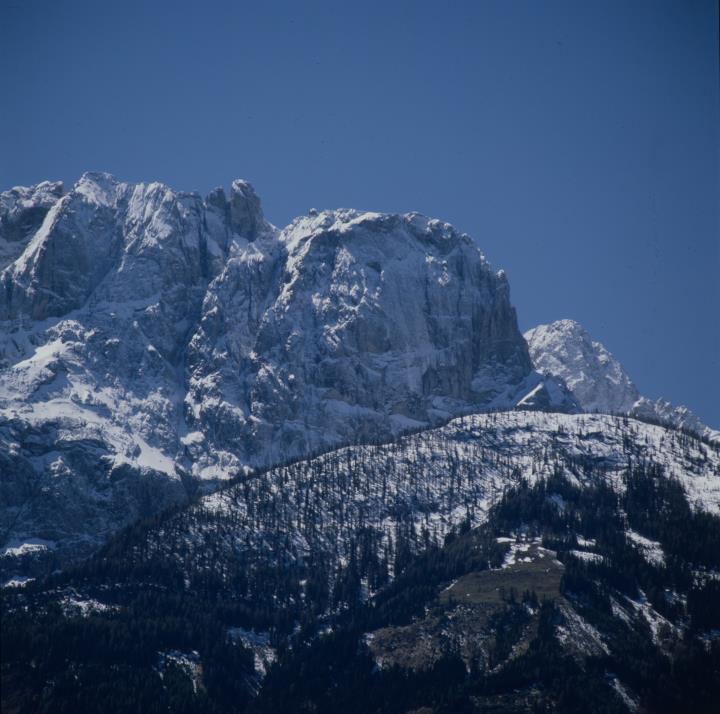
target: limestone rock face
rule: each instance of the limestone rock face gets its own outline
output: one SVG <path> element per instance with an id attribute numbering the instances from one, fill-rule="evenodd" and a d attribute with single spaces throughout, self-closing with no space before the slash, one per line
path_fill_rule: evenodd
<path id="1" fill-rule="evenodd" d="M 63 196 L 63 184 L 59 182 L 44 182 L 32 187 L 19 187 L 0 193 L 0 272 L 23 252 L 29 241 L 41 225 L 49 210 Z"/>
<path id="2" fill-rule="evenodd" d="M 416 215 L 396 216 L 341 210 L 329 211 L 297 219 L 275 239 L 258 240 L 230 259 L 224 271 L 210 284 L 198 329 L 189 344 L 190 387 L 186 403 L 192 428 L 229 462 L 258 464 L 275 460 L 358 439 L 376 438 L 446 419 L 456 413 L 516 403 L 531 369 L 528 353 L 518 331 L 505 276 L 494 273 L 470 239 L 442 222 Z M 196 448 L 193 463 L 202 472 L 211 467 Z"/>

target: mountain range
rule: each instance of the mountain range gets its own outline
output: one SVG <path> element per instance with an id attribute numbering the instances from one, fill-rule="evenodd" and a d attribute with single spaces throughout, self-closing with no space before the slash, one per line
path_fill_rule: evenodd
<path id="1" fill-rule="evenodd" d="M 520 334 L 505 272 L 493 270 L 473 240 L 444 222 L 420 215 L 313 209 L 281 230 L 266 221 L 253 186 L 241 179 L 204 197 L 155 184 L 128 184 L 102 173 L 86 173 L 68 192 L 57 182 L 0 193 L 0 575 L 4 584 L 4 627 L 28 644 L 4 649 L 3 688 L 11 692 L 7 711 L 93 711 L 112 679 L 144 711 L 336 711 L 357 696 L 358 681 L 379 693 L 376 711 L 482 711 L 572 710 L 569 695 L 538 662 L 562 662 L 607 710 L 661 710 L 649 689 L 668 659 L 679 669 L 699 658 L 713 682 L 714 663 L 695 652 L 703 643 L 717 656 L 713 620 L 720 516 L 720 435 L 685 408 L 643 398 L 617 359 L 573 320 L 561 320 Z M 41 643 L 100 637 L 94 628 L 112 635 L 117 646 L 47 658 Z M 325 658 L 339 649 L 348 680 L 329 681 Z M 438 670 L 423 696 L 411 697 L 416 672 Z M 628 651 L 651 658 L 646 672 L 628 665 Z M 417 704 L 390 705 L 395 689 Z M 685 677 L 667 697 L 689 696 Z M 303 671 L 313 673 L 306 692 L 297 694 Z M 442 683 L 458 680 L 456 694 L 441 694 Z M 143 622 L 142 638 L 133 644 L 133 622 Z M 80 680 L 91 699 L 79 706 Z"/>

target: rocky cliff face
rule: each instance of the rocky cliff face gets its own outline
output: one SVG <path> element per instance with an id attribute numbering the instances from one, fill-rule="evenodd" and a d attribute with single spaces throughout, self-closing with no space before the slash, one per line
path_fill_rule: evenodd
<path id="1" fill-rule="evenodd" d="M 620 363 L 600 342 L 594 341 L 581 325 L 572 320 L 560 320 L 550 324 L 538 326 L 525 333 L 534 367 L 540 372 L 563 381 L 571 391 L 584 411 L 607 413 L 626 414 L 688 430 L 720 444 L 720 433 L 702 423 L 686 406 L 677 407 L 662 399 L 654 401 L 642 396 Z"/>
<path id="2" fill-rule="evenodd" d="M 44 182 L 32 187 L 18 187 L 6 192 L 0 193 L 0 271 L 19 257 L 32 237 L 40 226 L 49 210 L 63 196 L 63 184 L 59 182 Z"/>
<path id="3" fill-rule="evenodd" d="M 3 441 L 2 527 L 5 541 L 22 543 L 38 539 L 61 554 L 87 552 L 104 534 L 142 514 L 180 498 L 198 485 L 346 442 L 390 437 L 404 429 L 429 425 L 465 412 L 514 406 L 571 409 L 577 405 L 562 386 L 535 373 L 512 307 L 505 275 L 493 272 L 471 240 L 444 223 L 417 215 L 396 216 L 343 210 L 310 214 L 280 232 L 264 219 L 258 197 L 248 182 L 234 181 L 228 198 L 221 188 L 206 196 L 175 192 L 162 184 L 126 184 L 106 174 L 87 174 L 65 195 L 59 183 L 9 191 L 0 201 L 0 236 L 8 262 L 0 276 L 0 437 Z"/>
<path id="4" fill-rule="evenodd" d="M 189 387 L 186 402 L 190 430 L 188 449 L 197 473 L 210 476 L 219 451 L 225 463 L 256 465 L 350 441 L 384 438 L 407 428 L 417 428 L 467 411 L 517 403 L 535 384 L 527 351 L 519 339 L 505 275 L 493 273 L 473 243 L 446 224 L 417 215 L 397 216 L 339 210 L 299 218 L 275 238 L 258 241 L 231 258 L 206 295 L 199 326 L 188 347 Z"/>

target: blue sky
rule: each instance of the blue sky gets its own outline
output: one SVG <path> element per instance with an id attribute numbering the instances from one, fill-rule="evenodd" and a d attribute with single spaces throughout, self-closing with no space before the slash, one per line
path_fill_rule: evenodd
<path id="1" fill-rule="evenodd" d="M 85 170 L 107 170 L 125 180 L 161 180 L 179 189 L 205 191 L 241 176 L 252 181 L 262 197 L 268 218 L 280 226 L 307 209 L 345 206 L 386 211 L 416 210 L 447 220 L 473 236 L 494 265 L 507 270 L 522 329 L 565 316 L 576 319 L 620 358 L 643 393 L 687 404 L 712 425 L 720 426 L 720 122 L 717 3 L 713 0 L 588 1 L 408 2 L 42 2 L 6 0 L 0 6 L 0 189 L 55 178 L 71 184 Z"/>

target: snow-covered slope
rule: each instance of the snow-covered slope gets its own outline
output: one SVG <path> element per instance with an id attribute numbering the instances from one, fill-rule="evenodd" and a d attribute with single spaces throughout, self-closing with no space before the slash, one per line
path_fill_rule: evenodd
<path id="1" fill-rule="evenodd" d="M 515 411 L 459 417 L 443 427 L 403 437 L 388 445 L 347 447 L 299 464 L 278 468 L 202 499 L 194 509 L 195 513 L 214 514 L 220 522 L 233 524 L 226 543 L 233 553 L 240 549 L 261 549 L 263 558 L 289 558 L 295 562 L 311 554 L 330 553 L 344 563 L 359 529 L 377 530 L 380 542 L 391 542 L 401 524 L 406 528 L 411 520 L 412 540 L 419 545 L 425 537 L 436 543 L 467 518 L 473 527 L 483 522 L 489 509 L 506 489 L 523 477 L 532 483 L 559 472 L 579 486 L 579 464 L 620 489 L 629 462 L 659 465 L 667 476 L 680 481 L 692 506 L 720 515 L 720 450 L 670 429 L 607 415 L 571 415 Z M 200 538 L 189 547 L 202 548 L 202 533 L 214 539 L 218 533 L 212 518 L 205 524 L 193 524 L 193 535 L 180 532 L 179 538 Z M 289 552 L 274 552 L 277 533 L 287 536 Z M 172 557 L 173 545 L 157 540 L 153 545 Z"/>
<path id="2" fill-rule="evenodd" d="M 325 563 L 330 573 L 347 563 L 361 536 L 373 544 L 376 556 L 398 548 L 400 538 L 411 551 L 419 551 L 430 543 L 442 543 L 445 535 L 465 521 L 474 526 L 483 523 L 491 506 L 499 501 L 505 491 L 525 478 L 532 484 L 549 477 L 561 475 L 580 488 L 603 480 L 619 491 L 624 490 L 624 476 L 630 464 L 661 468 L 664 475 L 680 483 L 692 507 L 720 514 L 720 449 L 678 431 L 623 417 L 594 414 L 569 415 L 519 411 L 459 417 L 442 427 L 405 436 L 387 445 L 346 447 L 314 458 L 240 479 L 237 484 L 207 496 L 140 535 L 144 542 L 132 548 L 123 545 L 124 558 L 162 562 L 168 567 L 179 568 L 187 580 L 209 574 L 242 572 L 247 584 L 281 564 L 298 568 L 311 561 Z"/>
<path id="3" fill-rule="evenodd" d="M 600 342 L 593 340 L 584 328 L 576 321 L 565 319 L 530 329 L 525 335 L 534 366 L 540 373 L 561 379 L 573 393 L 583 410 L 610 413 L 627 413 L 647 420 L 658 421 L 691 431 L 720 443 L 720 432 L 705 425 L 685 406 L 676 407 L 661 399 L 654 401 L 642 396 L 620 363 Z"/>
<path id="4" fill-rule="evenodd" d="M 106 174 L 90 173 L 63 195 L 60 183 L 11 190 L 0 200 L 0 246 L 8 263 L 0 275 L 0 435 L 3 461 L 1 531 L 6 542 L 54 541 L 58 556 L 87 552 L 114 529 L 181 497 L 202 481 L 207 485 L 243 471 L 360 440 L 387 439 L 407 428 L 422 428 L 466 412 L 506 407 L 574 409 L 577 403 L 561 385 L 534 372 L 512 308 L 505 274 L 493 272 L 473 242 L 447 224 L 415 214 L 398 216 L 344 210 L 310 213 L 280 232 L 264 219 L 258 197 L 248 182 L 234 181 L 228 198 L 221 188 L 206 196 L 176 192 L 161 184 L 127 184 Z"/>

